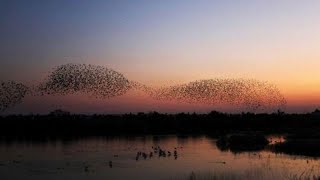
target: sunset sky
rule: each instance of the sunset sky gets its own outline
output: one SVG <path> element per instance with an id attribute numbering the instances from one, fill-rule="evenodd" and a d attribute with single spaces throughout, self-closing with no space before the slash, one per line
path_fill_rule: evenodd
<path id="1" fill-rule="evenodd" d="M 206 0 L 100 0 L 83 1 L 81 0 L 31 1 L 0 0 L 0 80 L 14 80 L 30 85 L 37 83 L 55 66 L 68 63 L 81 63 L 102 65 L 122 73 L 131 80 L 137 81 L 150 86 L 172 85 L 201 79 L 222 78 L 252 78 L 276 84 L 287 99 L 287 112 L 309 112 L 320 106 L 320 0 L 269 0 L 265 1 L 249 0 L 226 0 L 220 1 Z M 206 112 L 213 109 L 222 108 L 206 105 L 155 101 L 138 92 L 130 92 L 124 96 L 112 99 L 94 99 L 78 95 L 63 97 L 26 97 L 25 101 L 8 112 L 28 113 L 33 112 L 46 112 L 60 107 L 76 112 L 91 112 L 115 113 L 145 111 L 177 112 L 184 111 Z"/>

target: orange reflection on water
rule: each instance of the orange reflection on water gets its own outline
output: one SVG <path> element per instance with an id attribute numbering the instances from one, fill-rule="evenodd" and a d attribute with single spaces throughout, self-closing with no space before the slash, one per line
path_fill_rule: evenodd
<path id="1" fill-rule="evenodd" d="M 320 160 L 301 156 L 293 156 L 282 154 L 275 154 L 269 151 L 234 153 L 227 151 L 220 151 L 216 145 L 216 139 L 204 136 L 179 136 L 144 136 L 140 137 L 121 137 L 101 138 L 95 137 L 87 139 L 78 139 L 65 142 L 63 141 L 43 143 L 36 144 L 22 141 L 11 143 L 12 145 L 0 144 L 0 159 L 5 165 L 0 168 L 0 173 L 9 179 L 15 179 L 14 175 L 21 178 L 27 175 L 37 175 L 37 177 L 44 178 L 49 176 L 53 178 L 59 176 L 59 179 L 67 179 L 71 176 L 80 178 L 83 174 L 92 179 L 124 179 L 128 178 L 141 179 L 158 179 L 179 178 L 187 176 L 192 172 L 203 173 L 224 173 L 228 174 L 255 173 L 268 179 L 283 179 L 281 178 L 297 175 L 320 175 Z M 160 157 L 155 152 L 152 157 L 135 159 L 137 152 L 144 152 L 148 154 L 153 151 L 152 146 L 156 147 L 160 146 L 163 150 L 172 152 L 177 151 L 177 158 L 175 159 L 173 155 L 164 157 Z M 114 163 L 112 169 L 107 165 L 110 160 Z M 282 137 L 277 136 L 269 138 L 282 140 Z M 84 172 L 85 166 L 88 166 L 88 172 Z M 12 160 L 20 162 L 12 165 Z M 34 171 L 27 171 L 31 169 Z"/>

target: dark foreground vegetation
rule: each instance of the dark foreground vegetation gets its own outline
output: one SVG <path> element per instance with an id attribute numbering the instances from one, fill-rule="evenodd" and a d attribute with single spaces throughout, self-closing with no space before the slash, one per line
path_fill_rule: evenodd
<path id="1" fill-rule="evenodd" d="M 280 153 L 283 153 L 295 155 L 300 155 L 309 156 L 320 157 L 320 133 L 318 132 L 314 132 L 310 131 L 312 132 L 298 132 L 294 134 L 288 135 L 285 142 L 276 144 L 270 148 L 275 152 Z"/>
<path id="2" fill-rule="evenodd" d="M 251 113 L 229 114 L 213 111 L 207 114 L 184 113 L 174 114 L 161 114 L 156 112 L 132 114 L 114 115 L 88 115 L 72 114 L 59 110 L 46 115 L 16 115 L 0 116 L 0 135 L 37 135 L 35 136 L 48 135 L 62 136 L 71 135 L 109 135 L 142 134 L 194 134 L 221 135 L 235 132 L 250 131 L 258 131 L 264 133 L 288 133 L 313 130 L 314 131 L 320 130 L 320 111 L 316 110 L 315 112 L 306 114 L 286 114 L 281 112 L 270 114 L 255 114 Z"/>
<path id="3" fill-rule="evenodd" d="M 217 147 L 221 150 L 229 150 L 235 153 L 245 151 L 257 151 L 262 150 L 266 147 L 265 146 L 269 144 L 269 142 L 265 136 L 261 134 L 253 133 L 243 133 L 239 134 L 233 134 L 225 136 L 221 136 L 216 143 Z"/>

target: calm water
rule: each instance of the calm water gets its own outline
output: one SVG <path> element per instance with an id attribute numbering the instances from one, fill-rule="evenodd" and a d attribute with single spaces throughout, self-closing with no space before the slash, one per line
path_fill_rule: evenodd
<path id="1" fill-rule="evenodd" d="M 99 137 L 64 141 L 37 142 L 23 141 L 7 143 L 2 142 L 0 145 L 0 180 L 29 179 L 67 179 L 65 180 L 75 179 L 79 180 L 84 179 L 182 179 L 188 176 L 192 172 L 202 173 L 227 172 L 243 173 L 251 171 L 258 173 L 263 173 L 269 179 L 282 179 L 285 177 L 319 175 L 320 169 L 320 160 L 314 158 L 310 158 L 299 156 L 293 156 L 282 154 L 275 154 L 266 150 L 258 152 L 248 152 L 237 154 L 228 151 L 222 152 L 216 146 L 216 139 L 210 138 L 205 136 L 191 137 L 161 136 L 147 136 L 143 137 L 138 137 L 126 138 L 122 137 L 104 138 Z M 149 153 L 152 149 L 151 146 L 159 146 L 167 151 L 173 152 L 176 147 L 178 157 L 175 159 L 173 155 L 165 157 L 159 157 L 155 153 L 152 158 L 147 157 L 145 160 L 142 156 L 136 161 L 136 155 L 138 151 Z M 112 168 L 109 167 L 109 161 L 112 161 Z M 273 137 L 273 141 L 282 139 Z"/>

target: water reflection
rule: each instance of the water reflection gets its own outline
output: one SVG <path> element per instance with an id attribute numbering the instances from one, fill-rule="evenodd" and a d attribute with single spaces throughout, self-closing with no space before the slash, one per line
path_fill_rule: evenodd
<path id="1" fill-rule="evenodd" d="M 121 137 L 75 137 L 70 139 L 60 138 L 48 138 L 40 141 L 33 138 L 29 138 L 9 140 L 2 139 L 0 146 L 0 173 L 3 179 L 88 179 L 180 179 L 187 176 L 192 172 L 216 172 L 220 173 L 225 172 L 246 172 L 251 169 L 272 178 L 283 176 L 305 175 L 319 175 L 320 169 L 320 161 L 316 158 L 312 158 L 300 156 L 293 156 L 282 154 L 275 154 L 267 150 L 239 153 L 235 154 L 229 151 L 220 151 L 216 145 L 216 139 L 205 136 L 185 136 L 181 137 L 173 136 L 141 136 L 139 137 L 123 136 Z M 175 150 L 177 154 L 177 158 L 175 158 Z M 277 137 L 268 137 L 274 139 Z"/>

